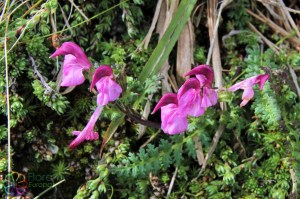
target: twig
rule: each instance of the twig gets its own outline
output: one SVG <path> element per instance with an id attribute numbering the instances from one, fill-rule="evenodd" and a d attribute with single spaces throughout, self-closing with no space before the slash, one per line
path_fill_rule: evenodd
<path id="1" fill-rule="evenodd" d="M 247 13 L 254 17 L 260 21 L 268 25 L 269 27 L 283 36 L 287 37 L 287 38 L 296 49 L 299 45 L 300 47 L 300 40 L 297 38 L 293 37 L 289 37 L 290 34 L 292 34 L 288 32 L 284 29 L 276 24 L 271 20 L 265 17 L 262 13 L 258 11 L 259 13 L 259 15 L 256 14 L 251 11 L 252 10 L 246 9 Z"/>
<path id="2" fill-rule="evenodd" d="M 177 166 L 171 180 L 167 194 L 167 197 L 165 198 L 169 199 L 172 189 L 173 188 L 176 177 L 178 171 L 178 167 Z"/>
<path id="3" fill-rule="evenodd" d="M 213 50 L 216 38 L 218 28 L 221 15 L 223 8 L 231 2 L 233 0 L 223 0 L 223 1 L 220 7 L 216 21 L 214 25 L 214 27 L 212 37 L 210 44 L 210 46 L 209 51 L 207 56 L 207 60 L 206 64 L 209 65 Z"/>
<path id="4" fill-rule="evenodd" d="M 34 199 L 38 199 L 44 194 L 57 186 L 65 181 L 65 179 L 62 180 L 48 188 L 39 194 L 39 195 L 34 198 Z"/>
<path id="5" fill-rule="evenodd" d="M 148 127 L 151 127 L 159 129 L 161 128 L 160 124 L 156 123 L 146 120 L 143 119 L 137 116 L 132 112 L 133 110 L 127 108 L 127 109 L 122 108 L 119 104 L 115 103 L 115 104 L 120 111 L 122 112 L 131 119 L 135 122 L 139 123 Z"/>
<path id="6" fill-rule="evenodd" d="M 68 19 L 65 14 L 65 13 L 60 4 L 58 4 L 60 8 L 60 10 L 62 14 L 63 18 L 65 22 L 65 26 L 64 25 L 63 30 L 65 28 L 66 25 L 70 31 L 70 32 L 73 36 L 73 32 L 69 23 Z"/>
<path id="7" fill-rule="evenodd" d="M 296 73 L 295 72 L 289 64 L 287 64 L 287 65 L 289 69 L 290 74 L 292 78 L 292 79 L 297 91 L 298 97 L 300 97 L 300 89 L 297 79 Z"/>
<path id="8" fill-rule="evenodd" d="M 202 145 L 200 141 L 199 140 L 198 134 L 197 136 L 196 134 L 193 138 L 193 140 L 195 144 L 195 146 L 196 154 L 199 166 L 201 166 L 203 164 L 204 160 L 204 155 Z"/>
<path id="9" fill-rule="evenodd" d="M 23 29 L 20 35 L 19 36 L 7 52 L 8 53 L 16 46 L 19 41 L 23 36 L 25 33 L 25 32 L 32 20 L 34 20 L 35 17 L 42 14 L 42 12 L 40 9 L 31 19 L 27 21 L 26 25 Z M 0 61 L 2 61 L 4 57 L 5 56 L 1 57 Z"/>
<path id="10" fill-rule="evenodd" d="M 294 169 L 293 170 L 291 167 L 290 172 L 292 183 L 292 192 L 291 190 L 293 196 L 294 195 L 296 194 L 297 186 L 297 182 L 296 175 Z"/>
<path id="11" fill-rule="evenodd" d="M 300 37 L 300 33 L 297 26 L 296 25 L 289 12 L 286 8 L 287 8 L 282 0 L 279 0 L 279 1 L 282 6 L 281 8 L 283 12 L 288 20 L 290 24 L 296 32 L 298 37 L 299 39 Z"/>
<path id="12" fill-rule="evenodd" d="M 282 50 L 277 46 L 274 44 L 269 40 L 255 28 L 255 26 L 250 23 L 248 23 L 249 27 L 260 36 L 265 43 L 277 54 Z M 300 88 L 297 80 L 297 76 L 295 72 L 292 67 L 288 64 L 287 63 L 288 68 L 294 84 L 299 98 L 300 96 Z"/>
<path id="13" fill-rule="evenodd" d="M 158 19 L 161 8 L 162 0 L 159 0 L 156 6 L 155 12 L 153 18 L 150 28 L 146 36 L 142 42 L 138 45 L 137 50 L 141 48 L 143 45 L 145 49 L 147 49 L 149 42 L 153 32 Z"/>
<path id="14" fill-rule="evenodd" d="M 32 56 L 29 56 L 30 59 L 32 63 L 34 70 L 34 71 L 39 78 L 41 83 L 46 89 L 46 93 L 50 93 L 52 92 L 56 93 L 57 92 L 53 90 L 46 82 L 43 77 L 37 69 L 37 65 L 36 65 L 35 61 Z"/>
<path id="15" fill-rule="evenodd" d="M 199 178 L 205 169 L 208 163 L 208 161 L 211 157 L 213 153 L 214 152 L 216 147 L 223 132 L 225 128 L 224 124 L 220 124 L 214 136 L 212 143 L 206 156 L 201 169 L 197 177 L 194 179 L 192 180 L 194 181 Z"/>
<path id="16" fill-rule="evenodd" d="M 35 8 L 37 6 L 42 2 L 44 1 L 42 0 L 40 0 L 37 2 L 32 6 L 23 14 L 21 18 L 24 18 L 27 14 L 31 12 L 31 10 Z"/>
<path id="17" fill-rule="evenodd" d="M 5 16 L 4 20 L 7 20 L 7 17 L 10 16 L 17 10 L 21 7 L 30 0 L 26 0 L 21 3 L 15 8 L 13 8 L 15 9 L 11 11 L 7 16 L 6 18 Z M 0 23 L 1 25 L 1 20 Z"/>
<path id="18" fill-rule="evenodd" d="M 2 12 L 0 18 L 0 25 L 2 22 L 2 20 L 6 10 L 7 5 L 9 2 L 9 0 L 5 1 L 5 4 L 4 4 Z"/>
<path id="19" fill-rule="evenodd" d="M 298 10 L 297 10 L 284 6 L 281 5 L 277 2 L 272 1 L 268 0 L 269 1 L 263 0 L 257 0 L 257 1 L 268 4 L 279 7 L 282 7 L 290 12 L 298 14 L 300 14 L 300 11 Z"/>
<path id="20" fill-rule="evenodd" d="M 150 137 L 144 144 L 142 144 L 140 148 L 143 148 L 153 140 L 160 132 L 160 130 L 158 130 L 155 134 Z"/>
<path id="21" fill-rule="evenodd" d="M 229 33 L 223 36 L 222 37 L 222 44 L 225 45 L 226 45 L 225 42 L 225 40 L 235 35 L 243 33 L 250 33 L 250 31 L 244 30 L 231 30 Z"/>
<path id="22" fill-rule="evenodd" d="M 268 39 L 261 33 L 257 30 L 253 24 L 249 23 L 248 24 L 248 25 L 252 31 L 256 33 L 274 52 L 277 53 L 280 51 L 280 48 L 273 43 Z"/>
<path id="23" fill-rule="evenodd" d="M 74 0 L 69 0 L 69 1 L 75 8 L 76 9 L 77 9 L 79 13 L 83 16 L 85 20 L 89 20 L 89 19 L 82 11 L 73 1 Z"/>
<path id="24" fill-rule="evenodd" d="M 8 62 L 7 55 L 8 57 L 7 45 L 7 41 L 8 37 L 7 36 L 9 20 L 10 20 L 10 16 L 8 16 L 8 18 L 6 22 L 5 34 L 4 41 L 4 47 L 5 65 L 5 72 L 6 90 L 6 94 L 7 112 L 7 140 L 8 138 L 7 145 L 8 143 L 7 150 L 7 159 L 8 165 L 7 167 L 8 173 L 11 173 L 11 135 L 10 116 L 10 100 L 9 85 Z M 10 178 L 8 178 L 8 184 L 10 184 Z M 10 193 L 10 190 L 7 191 Z M 4 10 L 3 11 L 4 13 Z"/>
<path id="25" fill-rule="evenodd" d="M 231 2 L 231 0 L 224 0 L 222 3 L 218 13 L 218 17 L 215 24 L 213 16 L 215 12 L 216 6 L 216 1 L 210 2 L 209 0 L 208 7 L 208 21 L 210 26 L 209 30 L 210 34 L 210 39 L 211 43 L 210 50 L 211 51 L 208 55 L 207 60 L 207 64 L 209 64 L 210 57 L 213 52 L 213 58 L 214 72 L 216 81 L 215 84 L 218 88 L 222 88 L 222 69 L 221 64 L 220 51 L 218 42 L 217 37 L 217 31 L 219 22 L 218 22 L 222 12 L 223 8 Z M 198 175 L 194 180 L 196 180 L 202 173 L 205 169 L 208 163 L 208 162 L 212 155 L 215 150 L 221 136 L 225 128 L 224 124 L 220 123 L 218 128 L 215 134 L 211 145 L 207 154 L 206 155 L 204 160 L 200 171 Z M 222 111 L 226 111 L 226 103 L 222 102 L 220 104 Z M 215 39 L 216 41 L 216 46 L 215 43 Z M 213 30 L 213 32 L 210 31 Z"/>

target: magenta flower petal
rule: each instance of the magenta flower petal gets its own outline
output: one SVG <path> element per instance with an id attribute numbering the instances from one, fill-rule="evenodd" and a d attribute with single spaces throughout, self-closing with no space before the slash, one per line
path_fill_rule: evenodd
<path id="1" fill-rule="evenodd" d="M 99 93 L 97 96 L 97 104 L 100 105 L 105 105 L 112 101 L 115 101 L 120 95 L 122 91 L 122 88 L 110 77 L 104 77 L 96 83 L 96 86 Z"/>
<path id="2" fill-rule="evenodd" d="M 269 76 L 268 74 L 262 74 L 264 75 L 259 75 L 248 78 L 242 81 L 235 84 L 229 88 L 228 87 L 228 91 L 234 92 L 235 91 L 239 89 L 244 89 L 255 86 L 253 85 L 256 84 L 260 84 L 260 90 L 262 90 L 265 83 L 268 80 Z"/>
<path id="3" fill-rule="evenodd" d="M 197 117 L 204 114 L 205 110 L 201 105 L 202 98 L 200 92 L 200 82 L 195 78 L 190 78 L 185 82 L 179 90 L 178 93 L 178 106 L 181 114 L 185 115 L 187 114 L 191 116 Z"/>
<path id="4" fill-rule="evenodd" d="M 184 75 L 187 76 L 195 75 L 198 80 L 200 81 L 202 87 L 203 86 L 211 87 L 213 82 L 214 76 L 213 70 L 207 65 L 200 65 L 194 68 L 186 74 Z"/>
<path id="5" fill-rule="evenodd" d="M 89 70 L 89 69 L 92 65 L 89 61 L 87 57 L 84 53 L 82 49 L 76 44 L 72 42 L 64 42 L 61 47 L 56 50 L 49 58 L 53 58 L 60 55 L 65 55 L 65 57 L 63 65 L 63 73 L 61 86 L 76 86 L 82 84 L 84 81 L 84 76 L 82 73 L 83 70 Z"/>
<path id="6" fill-rule="evenodd" d="M 92 90 L 98 81 L 104 77 L 109 76 L 113 76 L 113 71 L 111 67 L 106 65 L 103 65 L 99 67 L 95 70 L 92 80 L 92 82 L 90 88 L 90 90 Z"/>
<path id="7" fill-rule="evenodd" d="M 203 87 L 203 95 L 201 105 L 201 107 L 208 107 L 212 106 L 216 104 L 218 99 L 218 95 L 216 91 L 213 89 L 207 87 Z"/>
<path id="8" fill-rule="evenodd" d="M 56 50 L 50 57 L 51 58 L 53 58 L 60 55 L 66 55 L 70 54 L 76 57 L 76 59 L 79 65 L 81 65 L 85 70 L 89 69 L 92 65 L 88 59 L 84 52 L 78 45 L 73 42 L 64 42 L 61 47 Z"/>
<path id="9" fill-rule="evenodd" d="M 240 105 L 241 107 L 246 105 L 250 99 L 251 100 L 253 98 L 254 94 L 253 86 L 256 84 L 260 84 L 260 90 L 262 90 L 266 81 L 268 80 L 269 76 L 268 74 L 263 74 L 261 75 L 257 75 L 246 79 L 240 82 L 235 84 L 229 88 L 228 87 L 228 91 L 233 92 L 239 89 L 243 89 L 244 91 L 243 95 L 242 97 L 243 101 Z"/>
<path id="10" fill-rule="evenodd" d="M 252 88 L 248 88 L 244 90 L 242 97 L 243 100 L 241 104 L 240 103 L 240 107 L 245 106 L 249 101 L 250 100 L 253 98 L 254 94 L 254 90 Z"/>
<path id="11" fill-rule="evenodd" d="M 119 84 L 114 81 L 113 78 L 113 72 L 110 66 L 100 66 L 95 72 L 93 76 L 92 83 L 90 87 L 91 91 L 95 85 L 99 93 L 97 96 L 97 104 L 102 106 L 107 104 L 112 101 L 114 101 L 119 97 L 122 92 L 122 89 Z"/>
<path id="12" fill-rule="evenodd" d="M 70 143 L 69 147 L 70 149 L 74 149 L 75 148 L 85 140 L 94 140 L 99 138 L 99 136 L 97 132 L 94 132 L 94 128 L 95 124 L 99 117 L 102 111 L 102 106 L 98 106 L 95 111 L 92 115 L 88 123 L 85 128 L 81 131 L 73 131 L 72 134 L 78 136 Z"/>
<path id="13" fill-rule="evenodd" d="M 199 92 L 194 89 L 190 89 L 181 96 L 179 100 L 179 110 L 180 114 L 184 115 L 188 115 L 187 114 L 194 117 L 198 117 L 204 114 L 205 112 L 205 107 L 204 109 L 201 105 L 202 98 Z"/>
<path id="14" fill-rule="evenodd" d="M 257 81 L 259 81 L 260 86 L 260 90 L 262 90 L 266 81 L 268 80 L 269 76 L 268 74 L 263 74 L 265 75 L 259 75 L 259 77 L 257 77 Z"/>
<path id="15" fill-rule="evenodd" d="M 168 134 L 172 135 L 184 132 L 187 128 L 188 124 L 187 119 L 187 115 L 180 112 L 178 108 L 178 104 L 177 95 L 173 93 L 166 93 L 168 94 L 164 94 L 157 104 L 152 113 L 153 115 L 160 107 L 161 109 L 161 119 L 162 123 L 161 127 L 164 132 Z"/>
<path id="16" fill-rule="evenodd" d="M 168 104 L 168 105 L 161 107 L 161 115 L 162 125 L 161 127 L 164 132 L 171 135 L 178 134 L 183 132 L 187 129 L 188 125 L 187 118 L 188 117 L 184 116 L 178 112 L 178 108 L 176 104 Z"/>
<path id="17" fill-rule="evenodd" d="M 82 74 L 83 68 L 77 63 L 76 58 L 76 57 L 70 54 L 68 55 L 66 55 L 64 60 L 63 67 L 63 72 L 61 86 L 74 86 L 79 85 L 83 83 L 85 79 L 83 73 Z"/>
<path id="18" fill-rule="evenodd" d="M 187 114 L 194 117 L 198 117 L 204 114 L 205 110 L 201 105 L 202 97 L 200 91 L 201 91 L 200 86 L 200 82 L 195 78 L 190 78 L 182 85 L 178 92 L 178 106 L 181 114 Z"/>
<path id="19" fill-rule="evenodd" d="M 155 107 L 151 114 L 153 114 L 160 108 L 169 104 L 176 104 L 176 105 L 178 104 L 177 95 L 173 93 L 168 93 L 164 94 Z"/>

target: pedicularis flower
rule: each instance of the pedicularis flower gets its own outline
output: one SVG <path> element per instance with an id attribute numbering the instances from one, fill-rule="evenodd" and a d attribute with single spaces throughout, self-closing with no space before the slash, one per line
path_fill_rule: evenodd
<path id="1" fill-rule="evenodd" d="M 107 102 L 115 101 L 120 95 L 122 91 L 122 89 L 119 84 L 117 84 L 114 80 L 113 71 L 111 67 L 105 65 L 101 66 L 97 69 L 96 70 L 93 76 L 92 82 L 90 88 L 91 91 L 95 85 L 98 91 L 97 102 L 98 106 L 103 106 L 107 104 L 109 103 Z"/>
<path id="2" fill-rule="evenodd" d="M 207 65 L 199 65 L 186 74 L 185 76 L 196 76 L 187 80 L 181 87 L 178 92 L 178 95 L 172 93 L 166 94 L 162 97 L 156 106 L 152 113 L 156 112 L 161 107 L 161 119 L 162 123 L 161 127 L 164 132 L 171 135 L 181 133 L 185 131 L 188 127 L 187 118 L 189 116 L 198 117 L 204 114 L 207 108 L 216 104 L 218 99 L 218 94 L 212 87 L 214 76 L 213 70 Z M 230 91 L 235 91 L 242 88 L 244 92 L 242 97 L 243 101 L 240 105 L 243 106 L 253 97 L 254 93 L 253 88 L 252 88 L 254 84 L 260 84 L 260 89 L 261 91 L 265 83 L 270 76 L 266 74 L 264 75 L 258 75 L 247 79 L 234 85 L 227 90 Z"/>
<path id="3" fill-rule="evenodd" d="M 73 131 L 72 134 L 77 136 L 77 138 L 70 143 L 69 147 L 71 149 L 73 149 L 85 140 L 91 140 L 98 139 L 98 133 L 94 132 L 94 128 L 95 124 L 101 113 L 103 106 L 108 104 L 108 103 L 116 100 L 120 95 L 122 91 L 122 89 L 113 79 L 114 77 L 112 68 L 109 66 L 104 65 L 97 68 L 93 76 L 92 82 L 90 88 L 91 91 L 95 85 L 96 85 L 98 92 L 97 98 L 97 102 L 98 106 L 92 116 L 87 125 L 83 130 L 84 131 Z"/>
<path id="4" fill-rule="evenodd" d="M 94 128 L 95 124 L 99 117 L 102 111 L 103 106 L 98 106 L 92 115 L 88 123 L 85 128 L 81 131 L 73 131 L 72 134 L 78 136 L 70 143 L 69 147 L 70 149 L 74 149 L 75 148 L 85 140 L 95 140 L 99 138 L 99 136 L 97 132 L 94 132 Z"/>
<path id="5" fill-rule="evenodd" d="M 186 130 L 188 125 L 186 111 L 183 111 L 179 109 L 177 95 L 173 93 L 168 93 L 164 95 L 163 95 L 155 107 L 152 113 L 153 114 L 159 109 L 161 109 L 161 117 L 162 123 L 161 127 L 164 132 L 171 135 L 177 134 L 182 132 Z"/>
<path id="6" fill-rule="evenodd" d="M 259 84 L 260 86 L 260 90 L 262 90 L 266 81 L 268 80 L 269 76 L 268 74 L 262 74 L 260 75 L 254 76 L 246 79 L 228 88 L 228 91 L 233 92 L 239 89 L 243 89 L 244 91 L 242 97 L 243 100 L 241 104 L 240 103 L 240 107 L 244 106 L 253 98 L 254 94 L 253 86 L 256 84 Z"/>
<path id="7" fill-rule="evenodd" d="M 78 45 L 72 42 L 64 42 L 61 47 L 56 50 L 49 58 L 53 58 L 60 55 L 64 55 L 63 70 L 63 72 L 61 86 L 67 87 L 68 86 L 75 86 L 79 85 L 83 83 L 85 79 L 83 74 L 83 70 L 89 70 L 92 65 L 83 51 Z"/>
<path id="8" fill-rule="evenodd" d="M 214 75 L 212 69 L 207 65 L 201 65 L 196 67 L 186 74 L 186 76 L 194 75 L 195 77 L 188 79 L 181 87 L 178 92 L 178 95 L 174 94 L 167 94 L 163 96 L 156 106 L 152 113 L 156 112 L 161 106 L 161 115 L 162 125 L 161 127 L 164 132 L 168 134 L 176 134 L 184 132 L 188 128 L 187 117 L 189 116 L 198 117 L 204 114 L 207 107 L 215 105 L 217 102 L 217 93 L 212 88 L 213 79 Z"/>
<path id="9" fill-rule="evenodd" d="M 214 77 L 214 74 L 212 69 L 207 65 L 199 65 L 186 74 L 185 76 L 188 76 L 195 75 L 198 80 L 199 80 L 201 88 L 202 88 L 202 98 L 201 107 L 207 108 L 208 107 L 215 105 L 217 102 L 218 96 L 217 92 L 213 89 L 212 90 L 212 85 Z"/>
<path id="10" fill-rule="evenodd" d="M 73 131 L 72 134 L 77 136 L 71 143 L 68 148 L 72 149 L 75 148 L 85 140 L 94 140 L 99 138 L 98 132 L 94 132 L 94 128 L 95 124 L 99 117 L 102 111 L 104 105 L 106 105 L 110 102 L 114 101 L 119 98 L 122 91 L 122 88 L 114 80 L 113 69 L 109 66 L 103 65 L 96 69 L 94 73 L 90 89 L 91 90 L 96 86 L 98 91 L 97 100 L 97 107 L 86 126 L 82 131 Z M 65 56 L 63 64 L 63 72 L 61 86 L 75 86 L 79 85 L 83 83 L 85 79 L 83 72 L 84 70 L 88 71 L 92 65 L 83 51 L 78 45 L 72 42 L 64 42 L 62 46 L 55 51 L 50 57 L 51 58 L 61 55 Z"/>

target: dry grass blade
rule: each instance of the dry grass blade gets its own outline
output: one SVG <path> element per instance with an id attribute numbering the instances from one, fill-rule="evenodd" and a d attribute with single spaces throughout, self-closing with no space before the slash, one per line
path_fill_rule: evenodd
<path id="1" fill-rule="evenodd" d="M 292 78 L 292 79 L 297 91 L 298 97 L 300 97 L 300 88 L 298 83 L 298 79 L 296 74 L 292 67 L 288 64 L 289 71 Z"/>
<path id="2" fill-rule="evenodd" d="M 4 58 L 5 68 L 5 81 L 6 93 L 7 119 L 7 172 L 10 173 L 11 171 L 11 123 L 11 115 L 10 108 L 11 110 L 10 101 L 9 80 L 9 74 L 8 69 L 9 71 L 8 60 L 8 49 L 7 51 L 8 37 L 7 35 L 8 31 L 8 27 L 10 19 L 10 16 L 8 16 L 8 18 L 6 22 L 5 34 L 4 41 L 4 54 L 5 60 Z M 8 179 L 8 184 L 10 184 L 10 179 Z"/>
<path id="3" fill-rule="evenodd" d="M 204 161 L 204 155 L 202 145 L 200 141 L 199 142 L 199 138 L 197 135 L 193 137 L 193 140 L 195 144 L 196 153 L 199 166 L 203 165 Z"/>
<path id="4" fill-rule="evenodd" d="M 167 199 L 170 197 L 171 192 L 174 185 L 174 184 L 178 170 L 178 168 L 177 166 L 171 180 L 167 194 Z"/>
<path id="5" fill-rule="evenodd" d="M 139 46 L 137 47 L 140 48 L 142 47 L 143 46 L 146 50 L 148 46 L 153 32 L 157 23 L 158 19 L 161 9 L 162 1 L 164 0 L 159 0 L 156 7 L 154 15 L 152 21 L 150 28 L 146 36 Z"/>
<path id="6" fill-rule="evenodd" d="M 60 10 L 62 14 L 63 18 L 65 22 L 65 24 L 68 28 L 69 29 L 71 34 L 73 35 L 73 32 L 68 20 L 68 19 L 65 14 L 65 13 L 62 8 L 60 4 L 58 4 L 60 8 Z"/>
<path id="7" fill-rule="evenodd" d="M 283 6 L 281 7 L 280 7 L 282 11 L 285 15 L 285 18 L 287 18 L 289 23 L 296 32 L 299 39 L 300 37 L 300 33 L 297 26 L 296 25 L 289 12 L 286 8 L 287 8 L 282 0 L 279 0 L 279 3 Z"/>
<path id="8" fill-rule="evenodd" d="M 278 31 L 281 35 L 287 37 L 285 38 L 291 42 L 289 43 L 295 47 L 295 48 L 299 50 L 300 34 L 298 29 L 287 8 L 282 0 L 278 0 L 280 10 L 281 11 L 277 14 L 282 18 L 286 20 L 283 20 L 284 27 L 289 30 L 286 30 L 276 24 L 271 20 L 266 17 L 260 12 L 259 11 L 259 16 L 255 14 L 249 10 L 247 12 L 259 20 L 263 22 L 267 22 L 267 23 L 274 31 Z M 255 28 L 255 26 L 250 23 L 248 23 L 249 27 L 260 36 L 265 43 L 275 52 L 278 54 L 281 50 L 279 47 L 274 44 Z M 289 71 L 296 89 L 296 91 L 299 98 L 300 96 L 300 88 L 298 83 L 297 76 L 295 72 L 289 64 L 287 64 Z M 292 34 L 288 32 L 291 31 L 296 31 L 296 36 L 291 36 Z"/>
<path id="9" fill-rule="evenodd" d="M 186 79 L 186 77 L 184 76 L 187 72 L 191 70 L 192 65 L 194 62 L 193 56 L 194 48 L 195 37 L 194 34 L 194 29 L 191 21 L 190 19 L 183 29 L 181 33 L 178 41 L 177 50 L 176 72 L 176 73 L 178 84 L 182 84 Z"/>
<path id="10" fill-rule="evenodd" d="M 179 1 L 177 0 L 173 0 L 175 1 L 164 1 L 164 2 L 161 9 L 160 16 L 158 20 L 158 24 L 164 25 L 162 26 L 158 26 L 157 28 L 157 32 L 158 32 L 160 36 L 159 38 L 161 39 L 169 25 L 178 6 Z M 171 68 L 169 64 L 169 61 L 167 60 L 161 69 L 160 74 L 163 77 L 162 82 L 162 94 L 172 91 L 170 83 L 168 81 L 169 76 L 168 73 L 169 69 Z M 164 18 L 162 17 L 165 16 Z"/>
<path id="11" fill-rule="evenodd" d="M 209 62 L 210 57 L 210 52 L 212 52 L 212 60 L 214 72 L 215 80 L 215 85 L 219 88 L 223 87 L 222 86 L 222 72 L 221 59 L 219 46 L 218 35 L 217 31 L 221 14 L 222 11 L 224 7 L 228 5 L 231 1 L 232 0 L 224 0 L 221 5 L 219 10 L 217 12 L 217 5 L 218 1 L 216 0 L 211 0 L 213 1 L 208 1 L 207 8 L 207 12 L 209 31 L 210 40 L 210 44 L 211 44 L 207 59 L 207 65 Z M 215 150 L 221 136 L 225 128 L 224 124 L 220 124 L 215 134 L 211 145 L 207 154 L 206 155 L 204 160 L 200 171 L 196 179 L 200 176 L 205 169 L 208 163 L 208 162 L 212 155 Z M 220 104 L 222 111 L 226 110 L 226 105 L 223 101 Z M 218 13 L 217 18 L 216 17 L 216 13 Z"/>
<path id="12" fill-rule="evenodd" d="M 76 8 L 78 12 L 83 16 L 85 20 L 89 20 L 89 19 L 82 11 L 73 1 L 74 0 L 69 0 L 69 1 L 75 8 L 75 10 Z"/>
<path id="13" fill-rule="evenodd" d="M 206 156 L 205 157 L 203 164 L 200 171 L 198 175 L 195 179 L 199 178 L 200 176 L 206 168 L 207 165 L 209 160 L 210 159 L 212 155 L 215 150 L 221 136 L 225 128 L 224 124 L 220 124 L 213 138 L 213 140 L 208 152 Z"/>
<path id="14" fill-rule="evenodd" d="M 282 5 L 277 2 L 268 0 L 256 0 L 264 4 L 267 4 L 272 5 L 277 7 L 281 7 L 289 11 L 290 12 L 297 14 L 300 14 L 300 11 L 298 10 L 293 9 Z"/>
<path id="15" fill-rule="evenodd" d="M 253 24 L 249 23 L 248 24 L 249 28 L 259 36 L 262 40 L 264 42 L 275 52 L 278 53 L 280 50 L 281 49 L 277 46 L 267 38 L 260 32 L 259 33 L 259 29 L 258 31 Z"/>
<path id="16" fill-rule="evenodd" d="M 260 14 L 258 15 L 247 9 L 246 11 L 252 16 L 254 17 L 263 23 L 267 25 L 276 32 L 287 38 L 294 47 L 297 48 L 300 46 L 300 39 L 290 36 L 293 34 L 288 32 L 281 27 L 279 26 L 271 20 L 266 17 L 260 12 L 257 12 Z"/>

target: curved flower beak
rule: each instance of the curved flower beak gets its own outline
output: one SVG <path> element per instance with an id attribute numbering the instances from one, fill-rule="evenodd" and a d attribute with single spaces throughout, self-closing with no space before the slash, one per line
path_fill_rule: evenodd
<path id="1" fill-rule="evenodd" d="M 185 74 L 185 76 L 189 76 L 194 75 L 200 81 L 201 85 L 202 86 L 206 86 L 211 87 L 213 82 L 214 76 L 213 70 L 209 66 L 205 64 L 206 65 L 200 65 L 192 69 L 192 70 Z"/>
<path id="2" fill-rule="evenodd" d="M 106 76 L 110 76 L 113 75 L 113 71 L 111 67 L 106 65 L 103 65 L 101 66 L 95 70 L 92 80 L 91 87 L 90 85 L 90 90 L 91 92 L 97 82 L 102 78 Z"/>
<path id="3" fill-rule="evenodd" d="M 53 58 L 60 55 L 66 55 L 70 54 L 76 57 L 78 64 L 82 66 L 85 69 L 89 69 L 92 65 L 88 59 L 84 52 L 78 45 L 73 42 L 64 42 L 61 47 L 56 50 L 50 57 L 51 58 Z"/>
<path id="4" fill-rule="evenodd" d="M 177 105 L 178 104 L 177 95 L 174 93 L 166 93 L 166 95 L 165 93 L 156 105 L 154 109 L 151 114 L 153 114 L 159 109 L 164 106 L 168 105 L 169 104 L 173 104 Z"/>
<path id="5" fill-rule="evenodd" d="M 75 86 L 79 85 L 83 83 L 85 79 L 83 74 L 83 70 L 89 70 L 89 69 L 92 65 L 89 61 L 87 57 L 84 53 L 82 49 L 76 44 L 72 42 L 64 42 L 61 47 L 56 50 L 49 58 L 53 58 L 60 55 L 64 55 L 65 56 L 63 66 L 63 70 L 62 81 L 61 86 Z"/>
<path id="6" fill-rule="evenodd" d="M 154 114 L 160 107 L 161 109 L 161 119 L 162 123 L 161 127 L 164 132 L 164 133 L 172 135 L 177 134 L 184 132 L 187 128 L 188 126 L 187 117 L 186 113 L 184 116 L 180 111 L 179 112 L 177 95 L 173 93 L 168 93 L 163 95 L 161 99 L 159 101 L 151 114 Z"/>

